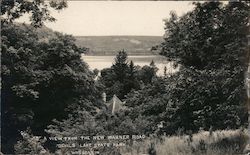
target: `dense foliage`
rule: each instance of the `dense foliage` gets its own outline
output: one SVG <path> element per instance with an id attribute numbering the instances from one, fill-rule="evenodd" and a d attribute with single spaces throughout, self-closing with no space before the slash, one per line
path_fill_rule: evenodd
<path id="1" fill-rule="evenodd" d="M 249 52 L 247 48 L 247 34 L 249 34 L 249 13 L 250 7 L 244 3 L 233 2 L 223 6 L 222 3 L 216 2 L 208 3 L 195 3 L 196 6 L 194 10 L 179 18 L 178 18 L 173 13 L 172 16 L 166 23 L 166 34 L 165 41 L 162 45 L 162 54 L 175 61 L 183 66 L 183 71 L 187 70 L 187 67 L 192 69 L 189 75 L 184 76 L 185 79 L 191 79 L 193 88 L 185 87 L 186 91 L 195 92 L 195 96 L 191 96 L 192 93 L 182 94 L 185 95 L 177 99 L 188 98 L 195 100 L 194 106 L 196 107 L 203 108 L 198 112 L 193 112 L 192 116 L 198 115 L 200 118 L 193 118 L 192 121 L 200 122 L 204 121 L 217 128 L 234 128 L 246 123 L 246 110 L 244 104 L 246 104 L 246 92 L 244 84 L 244 77 L 247 67 L 249 59 Z M 212 122 L 219 122 L 218 117 L 225 122 L 216 125 Z M 198 125 L 198 126 L 208 128 L 204 123 Z M 191 113 L 193 106 L 187 106 Z M 215 118 L 209 115 L 215 114 L 218 113 Z M 233 124 L 229 124 L 233 120 L 235 120 Z M 199 81 L 204 81 L 204 83 L 199 83 Z M 205 114 L 208 116 L 201 116 Z"/>
<path id="2" fill-rule="evenodd" d="M 165 41 L 161 44 L 162 49 L 161 53 L 171 60 L 173 60 L 187 67 L 191 66 L 198 69 L 221 69 L 219 68 L 235 69 L 232 67 L 243 67 L 244 71 L 248 60 L 246 47 L 247 45 L 247 35 L 249 32 L 249 6 L 243 2 L 232 2 L 226 5 L 219 2 L 207 2 L 205 3 L 195 3 L 196 6 L 194 10 L 178 18 L 176 14 L 172 13 L 170 19 L 166 20 L 165 25 Z"/>
<path id="3" fill-rule="evenodd" d="M 8 143 L 12 143 L 12 138 L 16 138 L 19 134 L 18 130 L 25 130 L 27 126 L 31 126 L 31 129 L 37 134 L 43 134 L 43 131 L 53 118 L 60 119 L 68 115 L 64 110 L 70 105 L 82 105 L 86 110 L 95 112 L 95 106 L 101 106 L 100 100 L 99 102 L 100 94 L 93 79 L 94 73 L 90 72 L 87 66 L 81 59 L 81 54 L 84 50 L 78 48 L 74 43 L 74 39 L 72 36 L 64 35 L 57 33 L 47 41 L 40 37 L 39 33 L 33 28 L 28 26 L 22 25 L 3 24 L 1 29 L 2 35 L 2 125 L 6 127 L 2 131 L 2 141 L 6 144 L 4 147 L 8 148 Z"/>
<path id="4" fill-rule="evenodd" d="M 247 124 L 246 93 L 244 80 L 249 58 L 249 52 L 247 49 L 247 36 L 249 29 L 249 6 L 244 3 L 231 3 L 224 5 L 218 2 L 207 2 L 203 3 L 195 3 L 195 9 L 184 15 L 178 18 L 175 13 L 171 13 L 171 18 L 165 22 L 166 28 L 165 40 L 161 45 L 161 54 L 165 55 L 169 60 L 173 61 L 181 66 L 178 73 L 163 80 L 157 80 L 154 85 L 135 92 L 130 93 L 126 101 L 127 105 L 131 106 L 139 112 L 133 111 L 137 115 L 142 114 L 146 117 L 151 117 L 155 115 L 155 122 L 163 121 L 163 126 L 162 131 L 172 134 L 179 128 L 185 131 L 197 131 L 201 128 L 208 130 L 210 127 L 218 129 L 231 128 L 236 128 Z M 155 84 L 158 88 L 154 87 Z"/>
<path id="5" fill-rule="evenodd" d="M 96 114 L 92 114 L 81 106 L 76 105 L 70 108 L 72 112 L 65 119 L 59 120 L 54 120 L 48 127 L 46 131 L 50 136 L 57 137 L 77 136 L 82 135 L 94 136 L 97 135 L 116 135 L 149 134 L 153 132 L 155 128 L 154 122 L 152 118 L 148 117 L 148 118 L 141 115 L 140 114 L 133 117 L 133 112 L 137 109 L 134 109 L 127 105 L 123 110 L 117 111 L 114 115 L 104 106 L 98 108 Z M 95 83 L 100 83 L 105 88 L 104 90 L 108 93 L 114 93 L 109 96 L 115 94 L 119 96 L 121 92 L 124 98 L 131 91 L 141 90 L 144 86 L 151 88 L 151 84 L 156 77 L 156 73 L 157 69 L 153 61 L 151 62 L 149 66 L 140 67 L 134 65 L 132 61 L 128 64 L 127 61 L 127 53 L 124 51 L 120 51 L 115 58 L 115 63 L 109 68 L 103 69 L 100 76 Z M 51 148 L 57 150 L 62 153 L 67 151 L 74 150 L 74 148 L 69 148 L 61 149 L 57 146 L 61 143 L 72 145 L 74 141 L 65 142 L 61 141 L 53 143 L 57 145 L 49 145 Z M 84 143 L 84 140 L 79 140 L 78 143 Z M 94 143 L 93 139 L 92 141 L 87 141 Z M 117 83 L 120 83 L 119 87 Z M 138 86 L 137 88 L 134 86 Z"/>
<path id="6" fill-rule="evenodd" d="M 237 88 L 239 85 L 232 86 L 230 85 L 236 81 L 237 77 L 229 72 L 223 73 L 210 71 L 210 72 L 191 69 L 184 69 L 169 78 L 159 78 L 153 82 L 153 84 L 138 91 L 133 91 L 127 95 L 126 105 L 131 108 L 130 117 L 135 118 L 141 115 L 146 118 L 152 118 L 155 123 L 155 125 L 163 120 L 163 127 L 161 133 L 164 132 L 170 134 L 174 134 L 179 129 L 186 131 L 197 131 L 201 128 L 208 130 L 211 126 L 215 129 L 236 128 L 247 123 L 246 111 L 243 100 L 245 91 L 246 90 Z M 225 82 L 225 75 L 227 79 Z"/>

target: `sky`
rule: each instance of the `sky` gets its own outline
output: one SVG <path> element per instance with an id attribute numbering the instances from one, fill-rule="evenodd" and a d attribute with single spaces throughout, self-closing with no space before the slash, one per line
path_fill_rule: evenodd
<path id="1" fill-rule="evenodd" d="M 52 23 L 46 23 L 45 25 L 50 28 L 57 31 L 76 36 L 101 36 L 124 35 L 154 36 L 163 36 L 164 32 L 164 24 L 163 20 L 169 18 L 170 11 L 175 11 L 179 16 L 193 9 L 192 2 L 188 1 L 68 1 L 68 7 L 61 11 L 51 11 L 52 16 L 58 20 Z M 27 22 L 28 17 L 24 17 L 18 20 L 22 22 Z"/>

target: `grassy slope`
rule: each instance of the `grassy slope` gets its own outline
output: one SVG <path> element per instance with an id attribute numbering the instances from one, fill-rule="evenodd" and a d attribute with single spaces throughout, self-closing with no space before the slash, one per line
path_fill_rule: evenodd
<path id="1" fill-rule="evenodd" d="M 151 50 L 152 46 L 154 46 L 158 45 L 163 41 L 163 37 L 157 36 L 76 36 L 76 44 L 81 47 L 86 47 L 90 49 L 89 53 L 87 54 L 92 55 L 115 55 L 118 51 L 123 49 L 128 52 L 129 55 L 150 55 L 158 53 L 156 52 L 158 51 L 152 52 Z"/>
<path id="2" fill-rule="evenodd" d="M 191 135 L 173 136 L 168 137 L 166 136 L 154 138 L 147 139 L 143 142 L 135 144 L 130 148 L 124 148 L 122 151 L 122 155 L 132 155 L 130 154 L 137 155 L 148 154 L 149 148 L 153 148 L 150 150 L 155 150 L 157 155 L 241 155 L 245 150 L 246 145 L 249 138 L 247 131 L 237 130 L 217 130 L 219 131 L 210 132 L 206 131 L 202 131 L 196 134 Z"/>

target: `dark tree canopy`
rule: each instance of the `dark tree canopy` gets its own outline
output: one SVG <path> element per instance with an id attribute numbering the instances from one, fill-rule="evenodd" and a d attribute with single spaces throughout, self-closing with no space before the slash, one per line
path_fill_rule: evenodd
<path id="1" fill-rule="evenodd" d="M 50 15 L 50 8 L 52 8 L 56 10 L 60 10 L 66 7 L 67 7 L 67 5 L 66 0 L 52 0 L 48 1 L 42 0 L 2 0 L 1 3 L 1 12 L 2 20 L 6 21 L 7 22 L 12 22 L 16 19 L 24 15 L 25 14 L 29 14 L 30 18 L 31 24 L 37 27 L 42 26 L 44 21 L 55 21 L 56 19 Z"/>
<path id="2" fill-rule="evenodd" d="M 130 109 L 129 118 L 134 119 L 140 116 L 155 123 L 163 122 L 163 128 L 160 130 L 169 134 L 173 134 L 180 128 L 186 132 L 190 131 L 195 132 L 201 128 L 207 130 L 212 126 L 215 129 L 237 128 L 247 125 L 247 110 L 245 106 L 246 100 L 246 89 L 244 84 L 245 74 L 249 58 L 249 52 L 247 49 L 247 35 L 249 31 L 249 6 L 245 3 L 231 3 L 224 5 L 218 2 L 206 2 L 202 3 L 195 3 L 195 9 L 180 17 L 172 12 L 170 20 L 166 20 L 166 29 L 165 40 L 160 46 L 162 55 L 180 65 L 180 70 L 176 73 L 168 77 L 162 77 L 154 78 L 150 84 L 145 86 L 138 90 L 131 91 L 125 99 L 127 107 Z M 144 66 L 141 71 L 150 70 L 149 67 Z M 154 126 L 150 126 L 152 130 L 155 130 Z"/>
<path id="3" fill-rule="evenodd" d="M 2 130 L 2 142 L 6 144 L 3 148 L 9 150 L 10 144 L 8 143 L 13 143 L 13 138 L 18 138 L 19 132 L 17 131 L 25 130 L 29 125 L 34 133 L 39 134 L 44 134 L 44 130 L 53 118 L 61 119 L 67 116 L 66 108 L 75 104 L 80 105 L 86 110 L 94 114 L 96 107 L 101 107 L 101 95 L 94 80 L 94 74 L 89 70 L 87 65 L 81 59 L 81 54 L 83 51 L 75 45 L 73 36 L 59 34 L 53 32 L 54 35 L 48 41 L 39 35 L 38 30 L 32 27 L 24 25 L 19 25 L 9 24 L 3 26 L 1 30 L 2 34 L 2 75 L 2 89 L 1 94 L 2 98 L 2 124 L 5 128 Z"/>
<path id="4" fill-rule="evenodd" d="M 170 19 L 166 20 L 165 25 L 165 41 L 161 44 L 162 51 L 161 53 L 171 60 L 174 60 L 185 66 L 191 66 L 198 69 L 213 68 L 222 68 L 227 66 L 228 68 L 238 66 L 246 66 L 248 60 L 247 53 L 250 52 L 246 50 L 247 39 L 247 35 L 249 32 L 249 26 L 250 8 L 245 2 L 232 2 L 227 5 L 224 5 L 219 2 L 207 2 L 203 3 L 195 3 L 196 6 L 194 10 L 178 18 L 173 11 Z"/>
<path id="5" fill-rule="evenodd" d="M 179 114 L 183 114 L 187 118 L 190 125 L 184 125 L 184 129 L 194 129 L 200 127 L 208 128 L 209 124 L 217 128 L 236 128 L 246 123 L 247 113 L 244 105 L 246 101 L 246 92 L 244 84 L 245 73 L 249 62 L 249 51 L 247 48 L 247 36 L 249 33 L 249 25 L 250 9 L 249 5 L 244 2 L 230 2 L 225 5 L 219 2 L 207 2 L 203 3 L 195 3 L 195 9 L 178 18 L 175 13 L 171 13 L 171 18 L 165 22 L 166 28 L 165 40 L 161 46 L 162 50 L 161 54 L 165 55 L 168 59 L 173 60 L 182 65 L 180 72 L 180 76 L 184 77 L 184 79 L 179 79 L 178 82 L 184 82 L 182 88 L 172 91 L 183 90 L 183 92 L 179 92 L 180 96 L 173 96 L 173 98 L 178 99 L 176 103 L 180 109 Z M 218 118 L 223 119 L 224 123 L 219 121 Z M 189 83 L 188 80 L 193 81 Z"/>

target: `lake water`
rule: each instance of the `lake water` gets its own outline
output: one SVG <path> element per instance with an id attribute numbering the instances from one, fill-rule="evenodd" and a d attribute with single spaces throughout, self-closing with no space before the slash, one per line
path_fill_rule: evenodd
<path id="1" fill-rule="evenodd" d="M 164 69 L 165 65 L 167 67 L 167 71 L 168 73 L 172 73 L 176 71 L 178 69 L 174 69 L 172 66 L 172 63 L 166 60 L 167 59 L 163 56 L 157 55 L 150 55 L 146 56 L 128 56 L 128 61 L 133 61 L 135 65 L 143 66 L 145 65 L 149 65 L 152 60 L 156 63 L 155 64 L 159 70 L 158 69 L 157 75 L 164 75 Z M 100 70 L 111 67 L 114 62 L 114 60 L 115 56 L 91 56 L 83 55 L 82 58 L 89 66 L 91 70 L 97 69 Z"/>

